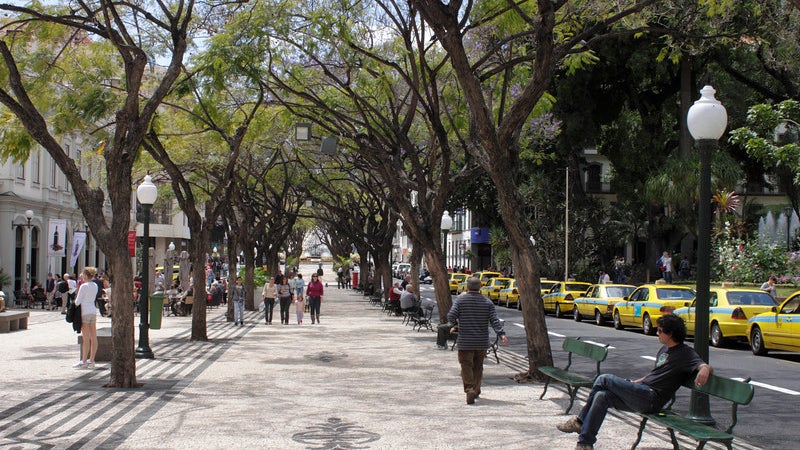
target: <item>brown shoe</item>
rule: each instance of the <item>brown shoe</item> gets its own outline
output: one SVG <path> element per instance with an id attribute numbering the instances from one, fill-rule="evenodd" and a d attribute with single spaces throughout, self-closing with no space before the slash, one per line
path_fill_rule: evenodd
<path id="1" fill-rule="evenodd" d="M 574 416 L 562 424 L 557 425 L 557 429 L 565 433 L 580 433 L 582 428 L 582 423 L 578 420 L 577 416 Z"/>
<path id="2" fill-rule="evenodd" d="M 576 445 L 575 450 L 593 450 L 593 445 L 591 444 L 580 444 L 580 443 Z"/>
<path id="3" fill-rule="evenodd" d="M 466 395 L 466 403 L 469 405 L 473 405 L 477 396 L 474 392 L 468 392 Z"/>

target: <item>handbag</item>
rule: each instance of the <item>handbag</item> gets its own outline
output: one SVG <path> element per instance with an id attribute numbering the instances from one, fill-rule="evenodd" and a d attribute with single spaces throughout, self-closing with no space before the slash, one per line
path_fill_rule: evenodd
<path id="1" fill-rule="evenodd" d="M 66 312 L 65 319 L 67 323 L 73 323 L 77 314 L 78 308 L 74 303 L 70 301 L 68 304 Z"/>

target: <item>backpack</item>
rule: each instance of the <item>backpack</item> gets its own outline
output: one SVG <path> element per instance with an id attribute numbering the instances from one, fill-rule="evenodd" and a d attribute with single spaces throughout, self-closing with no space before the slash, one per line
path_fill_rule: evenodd
<path id="1" fill-rule="evenodd" d="M 57 287 L 58 292 L 63 293 L 61 294 L 66 293 L 69 291 L 69 287 L 68 282 L 62 279 L 58 282 Z"/>

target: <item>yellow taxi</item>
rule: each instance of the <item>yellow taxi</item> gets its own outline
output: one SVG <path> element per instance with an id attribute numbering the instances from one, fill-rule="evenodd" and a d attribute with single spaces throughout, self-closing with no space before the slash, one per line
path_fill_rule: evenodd
<path id="1" fill-rule="evenodd" d="M 795 352 L 800 351 L 800 292 L 795 292 L 778 307 L 774 307 L 768 312 L 759 314 L 749 319 L 749 342 L 754 355 L 764 355 L 769 350 L 779 350 Z"/>
<path id="2" fill-rule="evenodd" d="M 573 309 L 573 300 L 578 297 L 583 296 L 587 290 L 591 287 L 591 283 L 582 282 L 568 281 L 566 282 L 555 282 L 542 298 L 544 307 L 545 313 L 550 312 L 554 313 L 556 317 L 562 317 L 566 314 L 571 314 Z"/>
<path id="3" fill-rule="evenodd" d="M 450 294 L 454 294 L 458 293 L 458 286 L 460 282 L 465 282 L 468 277 L 468 275 L 464 273 L 450 273 L 449 278 Z"/>
<path id="4" fill-rule="evenodd" d="M 519 300 L 519 295 L 518 291 L 516 287 L 516 280 L 512 279 L 505 287 L 499 291 L 498 304 L 505 304 L 505 306 L 510 308 L 512 304 L 517 307 Z"/>
<path id="5" fill-rule="evenodd" d="M 545 279 L 540 279 L 540 290 L 542 297 L 546 294 L 552 289 L 555 284 L 560 283 L 557 281 Z"/>
<path id="6" fill-rule="evenodd" d="M 665 284 L 647 284 L 639 287 L 621 302 L 615 303 L 613 316 L 614 326 L 618 330 L 628 327 L 641 327 L 646 335 L 654 335 L 657 328 L 654 324 L 657 317 L 669 313 L 693 300 L 696 292 L 691 287 Z"/>
<path id="7" fill-rule="evenodd" d="M 634 291 L 636 287 L 632 285 L 618 284 L 596 284 L 591 286 L 584 296 L 576 298 L 573 302 L 574 306 L 573 311 L 574 320 L 579 322 L 584 318 L 592 317 L 597 325 L 603 325 L 605 321 L 612 319 L 614 305 L 618 302 L 622 301 Z"/>
<path id="8" fill-rule="evenodd" d="M 499 294 L 501 289 L 505 288 L 512 279 L 505 277 L 495 277 L 490 279 L 489 279 L 488 283 L 480 288 L 480 293 L 484 296 L 490 299 L 494 303 L 499 303 Z"/>
<path id="9" fill-rule="evenodd" d="M 497 277 L 501 277 L 503 275 L 499 272 L 487 271 L 480 271 L 482 272 L 477 272 L 472 275 L 480 279 L 482 287 L 487 285 L 490 279 Z"/>
<path id="10" fill-rule="evenodd" d="M 767 293 L 759 289 L 729 288 L 714 288 L 709 291 L 709 343 L 716 347 L 720 347 L 729 339 L 746 340 L 748 335 L 748 319 L 765 312 L 769 312 L 772 308 L 777 306 L 777 302 Z M 696 314 L 695 300 L 688 306 L 676 309 L 673 313 L 683 318 L 686 324 L 688 336 L 694 335 Z"/>

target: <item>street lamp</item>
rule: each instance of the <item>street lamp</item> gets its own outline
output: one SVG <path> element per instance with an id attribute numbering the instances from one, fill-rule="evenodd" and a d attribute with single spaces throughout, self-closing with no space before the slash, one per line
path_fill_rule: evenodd
<path id="1" fill-rule="evenodd" d="M 787 246 L 787 252 L 791 251 L 791 240 L 790 229 L 793 210 L 791 206 L 786 206 L 784 210 L 786 216 L 787 242 L 786 240 Z"/>
<path id="2" fill-rule="evenodd" d="M 709 362 L 709 350 L 708 346 L 709 334 L 710 259 L 711 207 L 711 159 L 713 150 L 717 147 L 718 141 L 725 131 L 727 124 L 727 113 L 724 107 L 714 96 L 716 91 L 711 86 L 707 85 L 700 90 L 701 96 L 689 109 L 687 116 L 687 125 L 690 133 L 695 140 L 700 153 L 700 170 L 698 206 L 698 254 L 696 284 L 696 307 L 694 347 L 699 356 L 705 361 Z M 696 421 L 711 423 L 715 422 L 710 413 L 708 395 L 692 392 L 689 415 Z"/>
<path id="3" fill-rule="evenodd" d="M 149 346 L 149 272 L 148 266 L 149 254 L 149 233 L 150 209 L 155 202 L 158 194 L 159 193 L 149 174 L 144 177 L 143 182 L 137 187 L 137 198 L 142 206 L 143 214 L 143 237 L 142 280 L 141 296 L 139 300 L 140 318 L 140 325 L 139 344 L 135 352 L 135 358 L 142 358 L 153 359 L 154 355 Z"/>
<path id="4" fill-rule="evenodd" d="M 447 269 L 447 237 L 450 230 L 453 224 L 453 220 L 450 215 L 448 211 L 444 211 L 441 221 L 440 226 L 441 230 L 444 235 L 443 254 L 445 265 L 445 269 Z"/>

